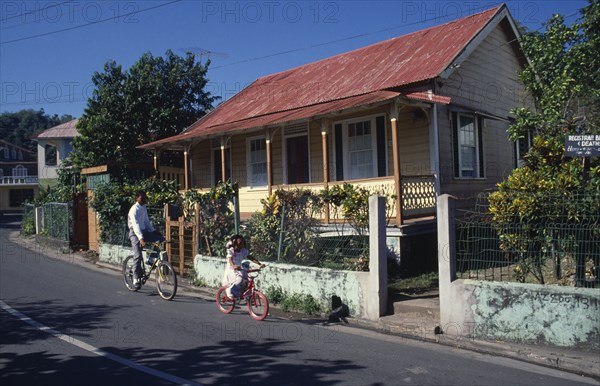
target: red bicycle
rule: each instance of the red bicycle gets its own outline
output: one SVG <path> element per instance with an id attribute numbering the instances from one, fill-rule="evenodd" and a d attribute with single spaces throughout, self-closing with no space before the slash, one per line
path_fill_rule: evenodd
<path id="1" fill-rule="evenodd" d="M 252 318 L 256 320 L 261 321 L 265 319 L 268 313 L 269 308 L 268 301 L 265 295 L 257 289 L 255 279 L 260 271 L 261 268 L 244 270 L 248 273 L 248 284 L 246 288 L 238 298 L 228 296 L 226 290 L 230 286 L 224 286 L 219 288 L 216 294 L 216 304 L 218 309 L 225 314 L 229 314 L 234 310 L 236 303 L 245 300 L 247 304 L 249 313 Z"/>

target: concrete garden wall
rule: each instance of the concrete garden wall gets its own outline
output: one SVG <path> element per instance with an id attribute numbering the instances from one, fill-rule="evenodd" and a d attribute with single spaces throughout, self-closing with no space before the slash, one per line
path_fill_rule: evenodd
<path id="1" fill-rule="evenodd" d="M 262 270 L 257 280 L 258 288 L 265 294 L 269 288 L 281 288 L 286 294 L 302 294 L 311 295 L 325 310 L 329 310 L 331 306 L 331 295 L 338 295 L 344 304 L 348 305 L 351 316 L 361 316 L 365 314 L 364 295 L 368 285 L 369 272 L 342 271 L 285 264 L 269 263 L 268 267 Z M 198 279 L 202 280 L 210 287 L 220 287 L 226 262 L 224 257 L 213 257 L 197 255 L 194 264 Z"/>
<path id="2" fill-rule="evenodd" d="M 473 336 L 533 343 L 541 342 L 566 347 L 585 346 L 600 348 L 600 290 L 546 285 L 497 282 L 480 282 L 465 280 L 463 285 L 472 295 L 468 302 L 474 323 Z"/>
<path id="3" fill-rule="evenodd" d="M 565 347 L 581 347 L 595 349 L 600 349 L 600 290 L 549 285 L 467 280 L 456 279 L 454 220 L 453 197 L 443 194 L 438 200 L 438 254 L 441 327 L 445 334 L 466 337 L 473 337 L 530 343 L 542 343 Z"/>
<path id="4" fill-rule="evenodd" d="M 99 247 L 99 261 L 111 264 L 120 266 L 126 257 L 133 254 L 130 245 L 129 247 L 102 243 Z"/>

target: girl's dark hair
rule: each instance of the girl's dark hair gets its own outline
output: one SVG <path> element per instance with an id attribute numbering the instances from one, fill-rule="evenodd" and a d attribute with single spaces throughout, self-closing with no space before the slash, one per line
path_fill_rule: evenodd
<path id="1" fill-rule="evenodd" d="M 245 243 L 245 241 L 244 237 L 240 234 L 237 234 L 233 236 L 230 239 L 231 243 L 232 242 L 238 239 L 242 239 Z"/>

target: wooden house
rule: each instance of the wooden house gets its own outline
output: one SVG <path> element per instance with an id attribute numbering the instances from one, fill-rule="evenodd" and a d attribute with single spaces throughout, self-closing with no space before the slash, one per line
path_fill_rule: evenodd
<path id="1" fill-rule="evenodd" d="M 162 151 L 178 150 L 184 152 L 183 189 L 207 189 L 220 180 L 232 179 L 240 185 L 240 212 L 248 214 L 261 209 L 260 200 L 280 188 L 301 187 L 318 190 L 345 182 L 371 188 L 385 186 L 399 197 L 392 222 L 400 228 L 420 219 L 433 219 L 437 195 L 448 193 L 464 199 L 472 198 L 505 178 L 516 165 L 515 144 L 509 141 L 506 130 L 511 120 L 510 110 L 525 103 L 526 97 L 516 75 L 527 63 L 519 44 L 519 35 L 514 21 L 505 5 L 497 7 L 450 22 L 260 78 L 177 135 L 140 146 L 154 151 L 156 168 Z"/>

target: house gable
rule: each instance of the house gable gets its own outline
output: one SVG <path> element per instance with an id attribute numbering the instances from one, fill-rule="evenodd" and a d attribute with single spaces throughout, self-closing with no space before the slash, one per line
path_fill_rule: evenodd
<path id="1" fill-rule="evenodd" d="M 524 68 L 526 62 L 518 44 L 518 36 L 510 16 L 500 14 L 501 18 L 484 30 L 477 44 L 469 47 L 468 54 L 460 57 L 445 73 L 446 78 L 440 78 L 437 84 L 439 92 L 452 98 L 452 105 L 438 109 L 441 176 L 442 192 L 461 197 L 470 197 L 483 190 L 492 187 L 506 177 L 511 171 L 514 165 L 513 154 L 513 143 L 508 140 L 507 128 L 511 119 L 510 110 L 528 103 L 528 95 L 518 79 L 518 72 Z M 476 146 L 476 171 L 474 176 L 464 178 L 458 170 L 457 121 L 461 116 L 474 118 Z"/>

